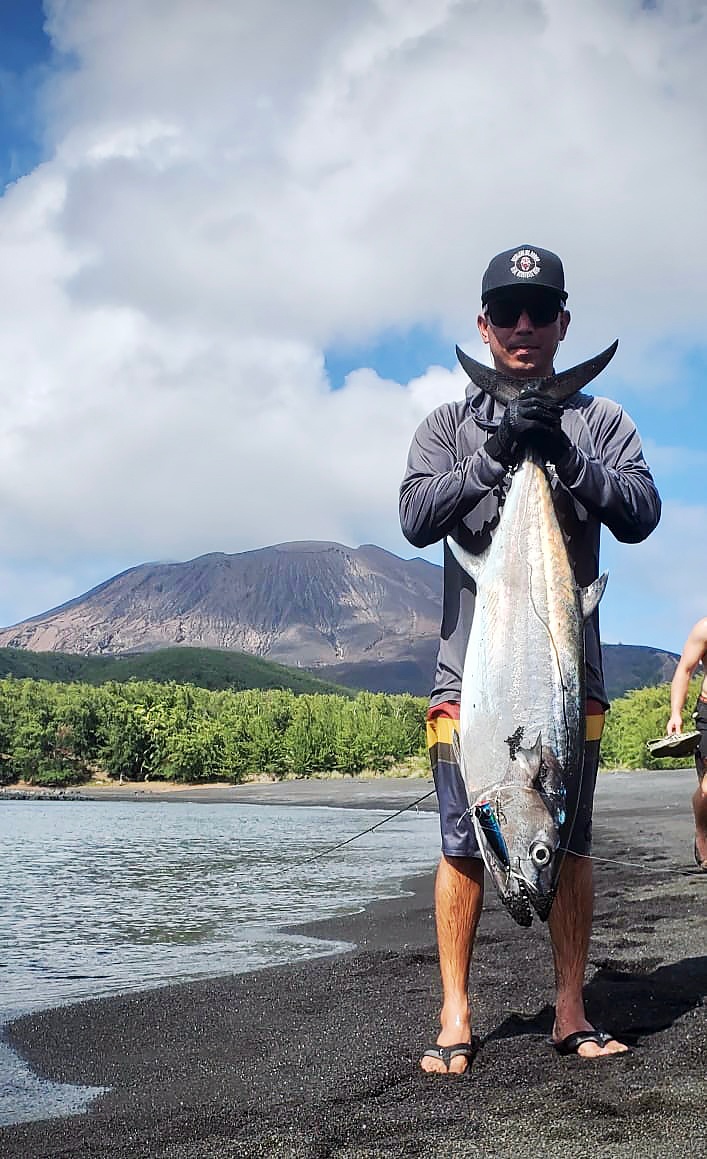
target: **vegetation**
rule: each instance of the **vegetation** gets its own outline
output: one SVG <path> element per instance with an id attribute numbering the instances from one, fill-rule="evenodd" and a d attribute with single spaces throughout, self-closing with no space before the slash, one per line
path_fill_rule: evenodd
<path id="1" fill-rule="evenodd" d="M 76 681 L 93 685 L 132 680 L 186 683 L 214 690 L 222 689 L 283 688 L 299 693 L 328 693 L 346 695 L 351 692 L 337 684 L 318 679 L 309 672 L 264 660 L 241 652 L 205 648 L 173 647 L 140 654 L 109 656 L 87 656 L 57 652 L 38 652 L 17 648 L 0 648 L 0 676 L 10 675 L 20 678 L 68 682 Z"/>
<path id="2" fill-rule="evenodd" d="M 637 689 L 614 701 L 607 716 L 601 747 L 601 763 L 603 767 L 615 769 L 686 767 L 694 762 L 692 757 L 661 759 L 653 757 L 646 748 L 646 741 L 665 735 L 667 722 L 670 715 L 670 684 L 664 683 L 657 686 Z M 683 728 L 688 731 L 694 726 L 690 716 L 702 683 L 701 679 L 694 679 L 688 697 L 686 710 L 683 714 Z"/>
<path id="3" fill-rule="evenodd" d="M 365 770 L 387 771 L 394 763 L 424 753 L 426 698 L 368 692 L 296 694 L 289 688 L 209 689 L 175 680 L 109 680 L 95 684 L 84 681 L 64 683 L 7 676 L 0 680 L 0 785 L 23 780 L 35 785 L 60 786 L 79 784 L 97 775 L 182 782 L 239 781 L 262 774 L 278 777 L 333 773 L 355 774 Z M 648 752 L 645 741 L 663 735 L 669 714 L 670 686 L 666 684 L 634 690 L 613 702 L 602 741 L 602 765 L 607 768 L 668 768 L 690 765 L 693 758 L 658 760 Z M 691 727 L 689 715 L 701 683 L 696 678 L 690 692 L 684 727 Z M 203 652 L 210 658 L 221 655 L 210 650 L 174 649 L 170 653 Z"/>
<path id="4" fill-rule="evenodd" d="M 212 691 L 186 684 L 129 681 L 105 683 L 97 687 L 84 683 L 63 684 L 8 677 L 0 680 L 0 783 L 9 784 L 21 779 L 34 785 L 61 786 L 82 783 L 100 772 L 132 779 L 160 779 L 180 782 L 239 781 L 256 774 L 304 776 L 324 772 L 358 773 L 364 769 L 384 771 L 393 763 L 424 751 L 425 699 L 363 692 L 356 696 L 295 694 L 289 690 Z"/>

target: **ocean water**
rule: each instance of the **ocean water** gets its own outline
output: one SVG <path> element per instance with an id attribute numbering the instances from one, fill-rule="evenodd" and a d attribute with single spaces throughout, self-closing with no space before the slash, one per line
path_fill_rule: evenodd
<path id="1" fill-rule="evenodd" d="M 432 868 L 440 850 L 437 815 L 410 810 L 331 854 L 326 851 L 384 819 L 386 811 L 151 801 L 134 802 L 0 802 L 1 869 L 0 874 L 0 1024 L 32 1010 L 159 985 L 312 958 L 341 948 L 336 944 L 284 931 L 281 927 L 356 912 L 375 899 L 400 895 L 403 879 Z M 98 1093 L 95 1089 L 40 1082 L 8 1047 L 0 1047 L 0 1124 L 75 1112 Z"/>

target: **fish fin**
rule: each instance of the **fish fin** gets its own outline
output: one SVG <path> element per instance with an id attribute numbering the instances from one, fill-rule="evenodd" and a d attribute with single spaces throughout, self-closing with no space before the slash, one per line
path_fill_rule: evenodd
<path id="1" fill-rule="evenodd" d="M 488 557 L 490 548 L 487 548 L 482 552 L 478 554 L 473 554 L 465 549 L 455 540 L 451 536 L 447 536 L 446 541 L 455 558 L 465 572 L 476 582 Z"/>
<path id="2" fill-rule="evenodd" d="M 541 771 L 542 765 L 542 734 L 539 733 L 535 743 L 532 747 L 526 748 L 518 748 L 516 752 L 515 759 L 520 768 L 523 779 L 532 787 Z"/>
<path id="3" fill-rule="evenodd" d="M 549 747 L 543 747 L 542 761 L 532 786 L 541 794 L 547 805 L 551 801 L 553 815 L 564 808 L 566 797 L 566 789 L 564 784 L 562 767 L 553 749 Z"/>
<path id="4" fill-rule="evenodd" d="M 608 573 L 605 572 L 589 585 L 579 590 L 579 595 L 581 612 L 584 620 L 588 619 L 598 605 L 604 593 L 608 579 Z"/>
<path id="5" fill-rule="evenodd" d="M 555 401 L 560 402 L 564 401 L 579 391 L 596 377 L 606 366 L 614 355 L 618 346 L 618 340 L 597 356 L 558 374 L 554 374 L 542 379 L 520 380 L 502 374 L 478 362 L 469 356 L 457 346 L 456 351 L 458 360 L 472 382 L 497 401 L 506 404 L 517 397 L 523 392 L 532 389 L 546 394 Z"/>
<path id="6" fill-rule="evenodd" d="M 587 385 L 603 371 L 613 357 L 618 347 L 617 339 L 611 345 L 599 354 L 588 360 L 556 375 L 551 376 L 543 381 L 539 389 L 555 401 L 560 403 L 571 397 Z"/>
<path id="7" fill-rule="evenodd" d="M 469 356 L 457 345 L 456 352 L 459 363 L 472 382 L 493 398 L 505 404 L 518 397 L 520 392 L 524 385 L 523 381 L 506 376 L 489 367 L 485 366 Z"/>

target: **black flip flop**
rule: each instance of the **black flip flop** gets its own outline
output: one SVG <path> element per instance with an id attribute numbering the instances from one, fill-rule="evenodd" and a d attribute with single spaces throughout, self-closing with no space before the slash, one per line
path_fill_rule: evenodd
<path id="1" fill-rule="evenodd" d="M 572 1033 L 559 1042 L 551 1039 L 551 1043 L 558 1054 L 563 1055 L 577 1054 L 581 1045 L 589 1042 L 596 1043 L 601 1049 L 615 1037 L 611 1034 L 601 1030 L 586 1030 Z"/>
<path id="2" fill-rule="evenodd" d="M 479 1048 L 479 1044 L 477 1038 L 469 1042 L 443 1046 L 434 1045 L 424 1051 L 422 1057 L 428 1057 L 438 1059 L 444 1062 L 448 1070 L 452 1058 L 463 1057 L 468 1060 L 469 1065 L 466 1070 L 459 1073 L 464 1074 L 468 1073 Z"/>

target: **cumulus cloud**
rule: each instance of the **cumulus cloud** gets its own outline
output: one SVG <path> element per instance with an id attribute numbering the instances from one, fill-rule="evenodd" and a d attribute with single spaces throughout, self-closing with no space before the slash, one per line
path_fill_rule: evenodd
<path id="1" fill-rule="evenodd" d="M 412 383 L 389 381 L 361 367 L 335 392 L 325 376 L 324 352 L 339 344 L 365 344 L 387 329 L 430 325 L 453 341 L 471 348 L 480 274 L 491 253 L 519 241 L 536 241 L 563 253 L 574 316 L 563 364 L 587 356 L 619 334 L 623 342 L 606 388 L 628 402 L 672 389 L 687 406 L 692 398 L 685 358 L 703 349 L 704 251 L 699 249 L 707 184 L 705 136 L 707 13 L 697 0 L 666 0 L 649 7 L 632 0 L 495 0 L 306 0 L 294 6 L 279 0 L 154 0 L 46 0 L 48 33 L 66 61 L 44 90 L 46 160 L 0 198 L 0 547 L 7 566 L 37 578 L 5 587 L 4 623 L 39 610 L 55 575 L 58 601 L 73 574 L 77 587 L 146 558 L 184 558 L 212 550 L 238 551 L 286 539 L 327 538 L 406 550 L 397 525 L 397 489 L 413 429 L 431 407 L 464 391 L 462 372 L 434 366 Z M 656 455 L 672 455 L 655 431 Z"/>

